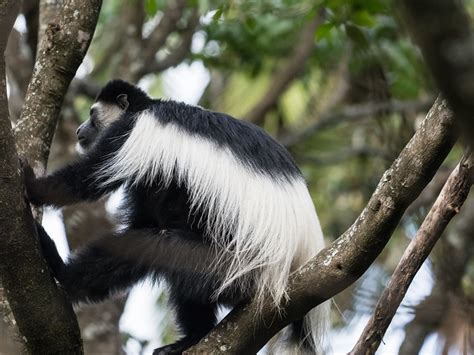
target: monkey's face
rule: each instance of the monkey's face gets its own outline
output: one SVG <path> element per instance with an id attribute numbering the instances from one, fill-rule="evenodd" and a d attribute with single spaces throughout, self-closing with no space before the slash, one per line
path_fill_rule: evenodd
<path id="1" fill-rule="evenodd" d="M 80 154 L 84 154 L 88 152 L 95 142 L 100 132 L 108 127 L 110 124 L 119 119 L 122 114 L 128 108 L 127 95 L 118 95 L 116 103 L 109 103 L 97 101 L 91 106 L 89 119 L 79 126 L 76 132 L 78 140 L 77 149 Z"/>

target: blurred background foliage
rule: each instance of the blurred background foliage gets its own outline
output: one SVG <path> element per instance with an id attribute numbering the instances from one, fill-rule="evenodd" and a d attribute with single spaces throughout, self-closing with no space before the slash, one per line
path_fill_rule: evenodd
<path id="1" fill-rule="evenodd" d="M 50 169 L 62 164 L 74 155 L 74 127 L 88 116 L 89 107 L 98 88 L 112 77 L 120 77 L 137 83 L 155 97 L 167 97 L 186 101 L 252 121 L 262 126 L 291 151 L 307 179 L 328 243 L 341 235 L 360 213 L 381 176 L 410 138 L 436 97 L 437 91 L 423 62 L 420 52 L 408 37 L 398 11 L 390 0 L 188 0 L 134 0 L 124 1 L 104 1 L 98 26 L 91 47 L 66 100 L 50 163 Z M 460 351 L 472 332 L 474 291 L 474 211 L 472 198 L 450 227 L 412 286 L 380 353 L 416 354 L 434 344 L 430 349 Z M 334 353 L 350 350 L 396 264 L 460 155 L 460 149 L 456 147 L 427 189 L 408 211 L 387 248 L 360 282 L 336 297 L 333 318 L 334 330 L 330 338 Z M 106 212 L 93 216 L 88 210 L 63 211 L 67 234 L 83 241 L 97 234 L 97 227 L 83 227 L 102 225 L 103 218 L 110 219 Z M 25 1 L 21 18 L 25 24 L 23 29 L 18 26 L 18 46 L 32 61 L 34 49 L 25 38 L 36 29 L 25 9 L 26 5 L 37 6 L 38 0 Z M 18 117 L 15 107 L 21 107 L 23 81 L 17 62 L 9 64 L 8 78 L 11 95 L 16 94 L 20 103 L 12 106 L 12 117 Z M 177 335 L 168 327 L 161 327 L 162 341 L 168 341 Z M 122 300 L 115 315 L 108 318 L 108 323 L 118 322 L 124 305 Z M 148 341 L 134 338 L 142 350 Z M 167 308 L 161 295 L 156 307 Z M 134 335 L 128 334 L 119 341 L 130 342 Z M 466 1 L 469 11 L 474 11 L 473 1 Z M 118 327 L 109 324 L 109 331 L 118 332 Z M 92 314 L 104 313 L 99 306 Z M 104 343 L 114 337 L 100 337 Z M 113 352 L 121 352 L 124 348 L 120 345 Z"/>

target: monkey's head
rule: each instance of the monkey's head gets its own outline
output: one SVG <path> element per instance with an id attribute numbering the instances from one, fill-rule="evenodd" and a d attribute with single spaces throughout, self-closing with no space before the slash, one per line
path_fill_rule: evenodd
<path id="1" fill-rule="evenodd" d="M 105 129 L 112 123 L 123 117 L 125 112 L 135 113 L 147 108 L 151 100 L 146 93 L 139 88 L 131 84 L 121 80 L 112 80 L 103 87 L 97 96 L 93 105 L 91 106 L 89 119 L 80 125 L 76 132 L 78 140 L 77 150 L 81 153 L 85 153 L 90 150 L 97 138 L 100 132 Z"/>

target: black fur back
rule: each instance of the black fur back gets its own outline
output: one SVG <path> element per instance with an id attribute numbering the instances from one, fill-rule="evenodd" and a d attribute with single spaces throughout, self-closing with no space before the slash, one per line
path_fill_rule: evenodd
<path id="1" fill-rule="evenodd" d="M 153 106 L 153 114 L 163 123 L 173 123 L 178 125 L 189 134 L 203 137 L 216 143 L 222 148 L 229 148 L 235 156 L 252 170 L 272 175 L 274 177 L 283 176 L 287 178 L 299 176 L 300 172 L 293 159 L 286 149 L 277 142 L 261 128 L 251 123 L 236 119 L 226 114 L 206 110 L 198 107 L 171 101 L 156 100 Z"/>

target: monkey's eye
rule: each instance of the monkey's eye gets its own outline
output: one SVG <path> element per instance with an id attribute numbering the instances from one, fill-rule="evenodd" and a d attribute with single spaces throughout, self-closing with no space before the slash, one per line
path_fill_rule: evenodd
<path id="1" fill-rule="evenodd" d="M 98 121 L 96 116 L 91 116 L 90 121 L 91 126 L 94 128 L 98 128 Z"/>
<path id="2" fill-rule="evenodd" d="M 91 126 L 95 128 L 98 128 L 98 125 L 97 110 L 94 108 L 90 110 L 90 118 L 89 118 Z"/>

